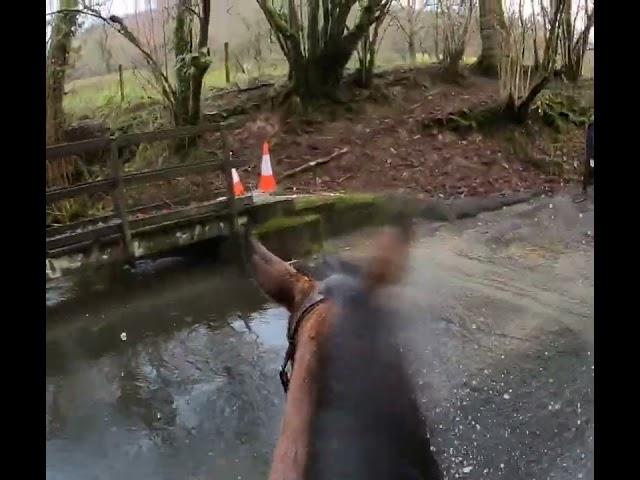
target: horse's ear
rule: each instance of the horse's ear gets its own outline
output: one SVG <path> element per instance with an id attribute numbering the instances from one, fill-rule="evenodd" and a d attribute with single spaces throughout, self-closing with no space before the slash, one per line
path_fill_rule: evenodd
<path id="1" fill-rule="evenodd" d="M 366 261 L 363 280 L 365 288 L 372 291 L 382 287 L 394 284 L 400 281 L 406 270 L 412 236 L 412 230 L 410 221 L 406 220 L 401 222 L 397 227 L 385 230 L 376 238 L 373 244 L 373 249 Z"/>
<path id="2" fill-rule="evenodd" d="M 248 243 L 250 252 L 251 266 L 255 279 L 263 291 L 276 302 L 286 307 L 290 312 L 294 311 L 297 305 L 307 289 L 305 288 L 312 280 L 299 273 L 287 263 L 273 254 L 262 245 L 259 241 L 250 236 Z"/>

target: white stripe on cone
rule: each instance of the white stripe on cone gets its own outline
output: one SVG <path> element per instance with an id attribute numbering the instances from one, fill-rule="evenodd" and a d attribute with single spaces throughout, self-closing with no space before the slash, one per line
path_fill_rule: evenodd
<path id="1" fill-rule="evenodd" d="M 236 169 L 237 168 L 232 168 L 232 177 L 233 183 L 237 183 L 240 182 L 239 175 Z"/>
<path id="2" fill-rule="evenodd" d="M 264 176 L 273 176 L 270 159 L 270 155 L 264 155 L 262 156 L 261 167 L 261 175 Z"/>

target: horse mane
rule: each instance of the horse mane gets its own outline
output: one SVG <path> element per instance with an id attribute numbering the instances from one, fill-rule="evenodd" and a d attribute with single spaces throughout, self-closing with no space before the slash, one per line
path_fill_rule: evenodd
<path id="1" fill-rule="evenodd" d="M 381 305 L 376 295 L 362 287 L 361 279 L 353 275 L 359 270 L 351 265 L 337 270 L 323 282 L 328 295 L 336 306 L 331 321 L 331 332 L 321 353 L 317 403 L 311 425 L 312 442 L 305 478 L 319 480 L 340 478 L 357 479 L 442 479 L 440 469 L 431 451 L 425 420 L 421 412 L 398 345 L 395 341 L 393 312 Z"/>

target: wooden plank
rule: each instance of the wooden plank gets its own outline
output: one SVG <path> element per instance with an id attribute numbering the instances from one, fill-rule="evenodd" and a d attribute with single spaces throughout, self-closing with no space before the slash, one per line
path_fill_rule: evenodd
<path id="1" fill-rule="evenodd" d="M 49 238 L 46 241 L 46 246 L 47 252 L 77 244 L 81 244 L 86 242 L 90 242 L 104 238 L 113 235 L 119 234 L 121 230 L 121 225 L 119 220 L 114 223 L 83 231 L 65 235 Z"/>
<path id="2" fill-rule="evenodd" d="M 128 174 L 123 176 L 122 180 L 126 187 L 163 180 L 173 179 L 190 175 L 198 174 L 210 171 L 219 171 L 222 167 L 222 162 L 208 161 L 191 164 L 168 167 L 165 168 Z"/>
<path id="3" fill-rule="evenodd" d="M 109 137 L 103 137 L 101 138 L 97 138 L 75 142 L 71 142 L 52 146 L 46 148 L 46 159 L 49 160 L 74 155 L 79 155 L 86 152 L 105 150 L 109 148 L 112 139 Z"/>
<path id="4" fill-rule="evenodd" d="M 205 204 L 192 206 L 172 211 L 164 212 L 135 219 L 130 220 L 130 226 L 134 234 L 138 231 L 145 228 L 201 215 L 219 215 L 223 213 L 227 204 L 226 199 L 217 201 L 209 202 Z"/>
<path id="5" fill-rule="evenodd" d="M 129 220 L 129 226 L 132 231 L 141 228 L 158 223 L 162 223 L 177 218 L 187 217 L 208 212 L 219 214 L 226 204 L 226 198 L 222 200 L 204 202 L 198 205 L 183 207 L 167 212 L 162 212 L 142 217 Z M 50 227 L 46 229 L 46 235 L 47 239 L 65 235 L 71 235 L 92 229 L 99 229 L 106 225 L 97 225 L 98 223 L 111 224 L 117 217 L 113 214 L 108 214 L 79 221 L 67 224 Z M 152 208 L 158 208 L 166 205 L 166 201 L 158 203 L 137 207 L 127 210 L 128 217 L 140 211 Z M 251 197 L 247 196 L 238 200 L 241 210 L 253 204 Z M 222 194 L 226 194 L 226 190 L 211 191 L 211 195 Z M 183 197 L 182 200 L 186 200 L 189 197 Z M 191 213 L 186 214 L 187 210 Z"/>
<path id="6" fill-rule="evenodd" d="M 209 171 L 221 171 L 223 168 L 223 162 L 208 161 L 206 162 L 201 162 L 188 165 L 183 165 L 148 171 L 144 172 L 134 173 L 123 176 L 123 182 L 126 187 L 163 180 L 179 178 L 191 175 L 203 173 Z M 248 162 L 239 160 L 232 163 L 236 169 L 246 165 Z"/>
<path id="7" fill-rule="evenodd" d="M 239 127 L 243 123 L 243 119 L 233 119 L 224 122 L 212 123 L 203 123 L 198 125 L 138 133 L 125 134 L 118 136 L 118 142 L 121 147 L 143 143 L 148 143 L 195 135 L 208 132 L 220 131 L 224 129 Z M 79 155 L 83 153 L 109 149 L 111 142 L 115 140 L 111 136 L 92 139 L 55 145 L 46 148 L 46 158 L 47 160 L 73 155 Z"/>
<path id="8" fill-rule="evenodd" d="M 98 223 L 109 223 L 116 217 L 112 212 L 111 214 L 103 215 L 81 220 L 76 222 L 48 227 L 46 230 L 46 237 L 49 238 L 99 227 Z M 127 210 L 128 216 L 146 210 L 170 206 L 172 208 L 176 208 L 170 203 L 188 200 L 190 196 L 183 196 L 171 200 L 171 202 L 167 201 L 158 202 L 135 207 Z M 215 195 L 216 191 L 211 193 Z"/>
<path id="9" fill-rule="evenodd" d="M 126 252 L 129 258 L 133 258 L 134 254 L 132 242 L 126 212 L 126 204 L 124 194 L 124 187 L 122 179 L 123 164 L 119 154 L 119 142 L 115 141 L 111 143 L 111 153 L 109 163 L 111 174 L 115 184 L 112 196 L 115 213 L 120 220 L 120 226 Z"/>
<path id="10" fill-rule="evenodd" d="M 195 224 L 208 222 L 220 218 L 220 212 L 211 212 L 198 215 L 182 218 L 160 223 L 144 226 L 146 227 L 138 229 L 133 233 L 137 237 L 153 234 L 158 231 L 167 230 L 176 230 L 182 228 L 189 228 Z M 225 226 L 227 225 L 224 221 L 220 220 Z M 175 246 L 179 246 L 179 242 L 176 242 Z"/>
<path id="11" fill-rule="evenodd" d="M 99 227 L 98 223 L 109 223 L 116 217 L 112 214 L 108 214 L 81 220 L 67 224 L 53 226 L 46 229 L 46 237 L 49 238 L 66 234 Z"/>
<path id="12" fill-rule="evenodd" d="M 160 229 L 173 228 L 180 228 L 187 225 L 208 220 L 221 215 L 226 204 L 226 199 L 219 201 L 215 204 L 201 205 L 184 209 L 177 212 L 166 212 L 162 214 L 132 220 L 129 224 L 132 237 L 141 234 L 148 234 Z M 47 257 L 58 257 L 88 249 L 94 242 L 98 241 L 102 244 L 117 242 L 121 235 L 121 225 L 119 220 L 114 223 L 79 232 L 47 239 Z M 253 204 L 252 197 L 248 196 L 237 199 L 242 211 Z M 221 208 L 216 208 L 217 204 Z"/>
<path id="13" fill-rule="evenodd" d="M 155 170 L 146 172 L 134 173 L 123 176 L 122 180 L 125 187 L 148 183 L 165 179 L 172 179 L 194 174 L 202 173 L 209 170 L 213 171 L 222 169 L 222 163 L 209 161 L 188 165 L 184 165 Z M 57 188 L 47 191 L 46 196 L 47 203 L 50 203 L 79 196 L 103 192 L 111 192 L 115 187 L 115 183 L 113 179 L 104 179 L 96 181 L 82 183 L 69 187 Z M 234 160 L 233 165 L 236 169 L 247 165 L 249 163 L 243 160 Z"/>
<path id="14" fill-rule="evenodd" d="M 103 192 L 110 192 L 114 187 L 114 181 L 111 179 L 103 179 L 95 181 L 82 183 L 68 187 L 51 189 L 46 192 L 46 202 L 51 203 L 69 198 Z"/>
<path id="15" fill-rule="evenodd" d="M 85 253 L 92 248 L 96 240 L 90 240 L 78 243 L 75 243 L 55 249 L 47 250 L 47 258 L 58 258 L 67 255 L 84 252 Z M 101 237 L 97 240 L 101 245 L 116 244 L 119 240 L 121 238 L 120 231 L 118 231 L 112 235 Z"/>

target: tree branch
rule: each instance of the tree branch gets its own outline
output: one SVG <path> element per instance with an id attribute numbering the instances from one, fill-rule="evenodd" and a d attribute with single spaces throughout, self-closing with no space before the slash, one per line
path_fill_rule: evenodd
<path id="1" fill-rule="evenodd" d="M 93 8 L 87 6 L 83 9 L 60 9 L 46 14 L 47 16 L 68 13 L 74 13 L 89 16 L 103 21 L 130 42 L 143 56 L 159 86 L 162 95 L 168 103 L 171 110 L 175 110 L 175 91 L 169 80 L 165 75 L 158 63 L 148 51 L 144 49 L 137 38 L 126 26 L 120 17 L 113 15 L 107 18 Z"/>

